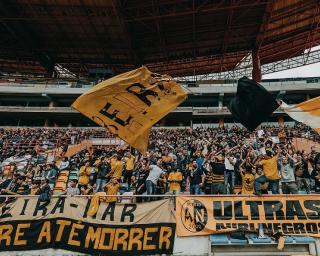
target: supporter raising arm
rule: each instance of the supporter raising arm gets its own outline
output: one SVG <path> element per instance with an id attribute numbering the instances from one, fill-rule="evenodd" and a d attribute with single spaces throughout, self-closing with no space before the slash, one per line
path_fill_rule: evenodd
<path id="1" fill-rule="evenodd" d="M 89 161 L 88 161 L 82 166 L 81 167 L 79 173 L 79 175 L 78 186 L 81 191 L 81 187 L 87 185 L 89 182 L 89 178 L 91 173 L 91 169 Z"/>
<path id="2" fill-rule="evenodd" d="M 263 168 L 264 173 L 270 188 L 272 192 L 272 194 L 279 194 L 279 183 L 280 177 L 277 163 L 280 155 L 280 149 L 281 148 L 277 147 L 277 152 L 273 157 L 272 155 L 272 151 L 270 150 L 266 150 L 266 154 L 265 159 L 261 160 L 258 162 Z"/>

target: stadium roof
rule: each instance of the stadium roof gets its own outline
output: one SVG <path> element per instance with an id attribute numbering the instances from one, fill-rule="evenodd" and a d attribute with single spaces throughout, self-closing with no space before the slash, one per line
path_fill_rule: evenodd
<path id="1" fill-rule="evenodd" d="M 232 70 L 242 58 L 254 49 L 259 52 L 261 64 L 264 64 L 300 55 L 304 50 L 320 44 L 320 0 L 227 0 L 223 1 L 201 0 L 58 0 L 9 0 L 0 2 L 0 72 L 16 72 L 34 74 L 52 73 L 57 64 L 61 68 L 65 68 L 77 75 L 86 76 L 91 68 L 110 69 L 117 74 L 145 64 L 154 72 L 167 73 L 173 76 L 182 76 Z"/>

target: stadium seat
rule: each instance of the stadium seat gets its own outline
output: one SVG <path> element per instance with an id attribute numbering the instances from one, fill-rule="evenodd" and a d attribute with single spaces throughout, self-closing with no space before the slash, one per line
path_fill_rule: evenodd
<path id="1" fill-rule="evenodd" d="M 123 195 L 124 196 L 126 197 L 121 197 L 121 203 L 128 203 L 126 204 L 130 203 L 134 203 L 134 200 L 135 198 L 131 196 L 135 193 L 131 192 L 124 192 Z"/>
<path id="2" fill-rule="evenodd" d="M 61 171 L 58 176 L 54 187 L 53 189 L 53 193 L 56 194 L 61 193 L 66 190 L 67 186 L 67 183 L 69 178 L 69 174 L 70 172 L 66 170 L 62 171 Z"/>

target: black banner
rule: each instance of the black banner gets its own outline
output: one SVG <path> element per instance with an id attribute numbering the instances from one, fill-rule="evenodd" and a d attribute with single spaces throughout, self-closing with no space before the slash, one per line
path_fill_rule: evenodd
<path id="1" fill-rule="evenodd" d="M 50 248 L 67 250 L 96 255 L 119 255 L 172 254 L 175 236 L 175 224 L 173 215 L 169 210 L 173 203 L 168 200 L 163 200 L 155 202 L 136 204 L 111 204 L 101 203 L 99 210 L 95 216 L 86 216 L 91 201 L 83 198 L 54 198 L 50 204 L 40 202 L 36 199 L 26 199 L 20 198 L 14 202 L 0 209 L 0 251 L 17 251 L 46 249 Z"/>

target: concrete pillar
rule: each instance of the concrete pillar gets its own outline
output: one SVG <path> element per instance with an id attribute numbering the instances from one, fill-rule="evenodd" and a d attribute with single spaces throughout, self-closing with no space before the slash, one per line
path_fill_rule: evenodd
<path id="1" fill-rule="evenodd" d="M 252 62 L 253 66 L 252 73 L 252 79 L 257 82 L 261 82 L 262 78 L 261 70 L 260 59 L 257 51 L 255 50 L 253 50 L 252 53 Z"/>
<path id="2" fill-rule="evenodd" d="M 221 108 L 223 107 L 223 103 L 224 93 L 219 93 L 219 98 L 218 107 Z"/>

